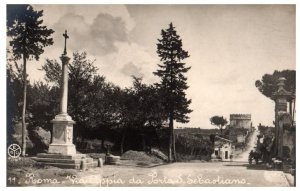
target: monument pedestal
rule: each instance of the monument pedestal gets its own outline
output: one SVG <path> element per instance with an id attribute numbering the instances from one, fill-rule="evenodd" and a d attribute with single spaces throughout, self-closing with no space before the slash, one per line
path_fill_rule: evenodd
<path id="1" fill-rule="evenodd" d="M 82 169 L 83 167 L 83 162 L 85 165 L 85 167 L 90 168 L 94 168 L 98 166 L 98 161 L 86 156 L 85 154 L 81 154 L 67 155 L 62 154 L 44 153 L 39 153 L 36 158 L 34 158 L 39 164 L 55 166 L 55 167 L 71 169 Z"/>
<path id="2" fill-rule="evenodd" d="M 76 154 L 76 151 L 75 146 L 72 142 L 73 138 L 73 124 L 75 123 L 72 119 L 68 114 L 60 114 L 55 116 L 55 119 L 52 120 L 53 126 L 52 142 L 49 146 L 49 148 L 48 153 L 59 154 L 72 155 Z"/>
<path id="3" fill-rule="evenodd" d="M 49 146 L 48 153 L 57 154 L 63 154 L 61 153 L 68 155 L 72 155 L 76 154 L 76 152 L 75 145 L 71 144 L 70 145 L 64 144 L 50 144 Z"/>
<path id="4" fill-rule="evenodd" d="M 97 167 L 98 162 L 93 160 L 92 158 L 88 157 L 84 154 L 76 154 L 76 150 L 75 146 L 72 142 L 73 138 L 73 124 L 75 123 L 72 119 L 68 114 L 59 114 L 51 121 L 53 124 L 52 142 L 49 146 L 48 153 L 39 153 L 35 159 L 39 163 L 41 164 L 54 166 L 62 168 L 81 169 L 84 162 L 87 167 Z"/>

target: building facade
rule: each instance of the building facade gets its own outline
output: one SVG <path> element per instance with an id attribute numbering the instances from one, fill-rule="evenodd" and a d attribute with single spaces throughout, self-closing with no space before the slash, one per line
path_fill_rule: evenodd
<path id="1" fill-rule="evenodd" d="M 214 152 L 212 154 L 211 158 L 214 159 L 220 159 L 222 161 L 228 161 L 232 160 L 235 148 L 234 147 L 232 144 L 232 141 L 224 138 L 222 137 L 217 136 L 215 137 L 214 148 Z"/>
<path id="2" fill-rule="evenodd" d="M 252 125 L 251 118 L 251 114 L 230 114 L 230 127 L 236 128 L 240 128 L 251 129 Z"/>

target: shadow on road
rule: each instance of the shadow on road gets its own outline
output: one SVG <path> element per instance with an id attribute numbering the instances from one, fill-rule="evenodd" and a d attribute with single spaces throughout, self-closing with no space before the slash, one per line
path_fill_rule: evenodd
<path id="1" fill-rule="evenodd" d="M 238 167 L 246 167 L 247 169 L 256 170 L 263 170 L 272 171 L 277 170 L 269 167 L 265 164 L 259 163 L 261 164 L 250 164 L 252 165 L 245 163 L 241 163 L 243 162 L 239 163 L 235 162 L 234 164 L 227 164 L 223 166 Z"/>
<path id="2" fill-rule="evenodd" d="M 248 164 L 247 169 L 258 170 L 264 170 L 271 171 L 275 171 L 278 169 L 274 169 L 270 167 L 269 167 L 265 164 L 251 164 L 253 165 Z"/>
<path id="3" fill-rule="evenodd" d="M 234 167 L 246 167 L 249 165 L 245 164 L 227 164 L 229 165 L 225 165 L 223 166 Z"/>
<path id="4" fill-rule="evenodd" d="M 171 163 L 151 162 L 138 161 L 128 160 L 121 160 L 121 164 L 117 166 L 123 167 L 121 166 L 126 167 L 131 167 L 148 168 L 152 168 L 160 166 L 164 166 L 166 165 L 173 164 Z"/>
<path id="5" fill-rule="evenodd" d="M 152 168 L 165 165 L 172 164 L 170 163 L 165 163 L 151 164 L 143 162 L 140 162 L 136 163 L 137 168 L 138 167 L 147 168 Z"/>

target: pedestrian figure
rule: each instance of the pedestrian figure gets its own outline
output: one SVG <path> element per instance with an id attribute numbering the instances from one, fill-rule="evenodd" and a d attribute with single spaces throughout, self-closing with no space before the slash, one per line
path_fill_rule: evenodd
<path id="1" fill-rule="evenodd" d="M 252 160 L 254 156 L 254 153 L 252 149 L 249 154 L 248 160 L 250 165 L 251 163 L 252 165 Z"/>

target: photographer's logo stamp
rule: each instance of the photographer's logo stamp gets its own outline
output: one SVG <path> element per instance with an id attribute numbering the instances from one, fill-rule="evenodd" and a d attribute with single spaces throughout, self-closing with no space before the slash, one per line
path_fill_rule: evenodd
<path id="1" fill-rule="evenodd" d="M 17 144 L 11 144 L 10 146 L 9 144 L 8 151 L 8 155 L 10 159 L 19 159 L 19 158 L 21 154 L 21 147 Z"/>

